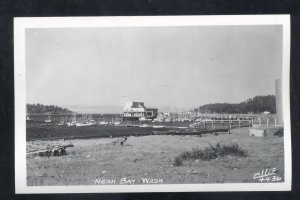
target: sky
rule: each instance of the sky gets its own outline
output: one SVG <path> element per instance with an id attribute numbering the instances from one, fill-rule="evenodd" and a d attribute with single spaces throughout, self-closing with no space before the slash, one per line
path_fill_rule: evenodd
<path id="1" fill-rule="evenodd" d="M 190 109 L 209 103 L 237 103 L 258 95 L 275 94 L 275 79 L 281 78 L 282 70 L 282 25 L 265 25 L 257 26 L 242 25 L 238 26 L 146 27 L 54 28 L 32 29 L 26 29 L 26 93 L 27 103 L 35 103 L 50 104 L 77 109 L 97 110 L 97 112 L 116 112 L 124 106 L 125 102 L 134 101 L 143 101 L 146 106 L 169 109 Z"/>

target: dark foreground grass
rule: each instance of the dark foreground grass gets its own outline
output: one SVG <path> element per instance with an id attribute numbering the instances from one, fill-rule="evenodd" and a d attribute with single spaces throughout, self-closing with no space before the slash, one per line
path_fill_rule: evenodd
<path id="1" fill-rule="evenodd" d="M 182 165 L 184 160 L 201 160 L 208 161 L 213 159 L 220 158 L 224 157 L 228 155 L 240 157 L 245 157 L 248 155 L 246 151 L 239 147 L 238 144 L 225 145 L 221 145 L 218 143 L 214 146 L 210 144 L 210 147 L 208 147 L 204 149 L 192 149 L 192 151 L 188 152 L 184 152 L 182 153 L 174 159 L 174 166 L 178 166 Z"/>

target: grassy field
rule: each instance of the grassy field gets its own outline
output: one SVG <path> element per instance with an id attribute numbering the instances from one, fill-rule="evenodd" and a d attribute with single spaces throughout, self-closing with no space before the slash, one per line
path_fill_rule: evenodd
<path id="1" fill-rule="evenodd" d="M 143 178 L 149 178 L 163 180 L 162 184 L 189 183 L 231 183 L 256 182 L 259 180 L 252 180 L 254 173 L 259 172 L 267 168 L 276 168 L 276 175 L 281 177 L 284 181 L 284 158 L 283 137 L 273 136 L 273 130 L 267 130 L 267 136 L 262 138 L 249 136 L 249 128 L 232 129 L 232 134 L 220 135 L 204 135 L 203 137 L 189 136 L 155 135 L 139 137 L 130 136 L 123 146 L 114 143 L 118 138 L 77 139 L 61 141 L 56 140 L 46 141 L 27 141 L 27 148 L 39 145 L 48 145 L 60 143 L 71 143 L 75 146 L 67 149 L 67 155 L 56 157 L 43 157 L 32 155 L 27 155 L 27 182 L 29 186 L 38 185 L 94 185 L 96 180 L 106 180 L 102 183 L 110 184 L 107 180 L 115 180 L 115 184 L 120 184 L 125 177 L 128 180 L 135 180 L 135 182 L 127 182 L 127 184 L 142 184 Z M 239 157 L 230 155 L 209 160 L 184 160 L 180 166 L 174 166 L 174 159 L 184 152 L 191 151 L 194 149 L 205 149 L 211 145 L 215 146 L 217 143 L 224 145 L 229 145 L 236 144 L 247 153 L 247 157 Z"/>

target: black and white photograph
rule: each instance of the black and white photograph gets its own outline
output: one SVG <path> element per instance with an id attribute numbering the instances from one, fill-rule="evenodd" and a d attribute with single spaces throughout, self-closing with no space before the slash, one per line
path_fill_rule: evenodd
<path id="1" fill-rule="evenodd" d="M 289 90 L 290 34 L 289 15 L 234 15 L 230 16 L 159 16 L 137 17 L 20 17 L 14 18 L 15 102 L 15 177 L 17 193 L 138 192 L 209 191 L 286 191 L 291 189 L 291 139 Z"/>

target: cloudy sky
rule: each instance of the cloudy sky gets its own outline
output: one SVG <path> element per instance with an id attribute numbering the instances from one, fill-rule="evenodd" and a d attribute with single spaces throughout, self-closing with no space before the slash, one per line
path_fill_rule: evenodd
<path id="1" fill-rule="evenodd" d="M 225 102 L 236 103 L 258 95 L 275 94 L 275 79 L 281 78 L 282 52 L 282 26 L 268 25 L 270 26 L 217 26 L 185 27 L 139 27 L 93 28 L 60 28 L 26 29 L 26 85 L 27 103 L 33 103 L 52 104 L 62 106 L 98 108 L 107 108 L 106 112 L 115 112 L 114 108 L 122 108 L 125 102 L 132 101 L 143 101 L 147 105 L 158 107 L 183 108 L 190 108 L 209 103 Z"/>

